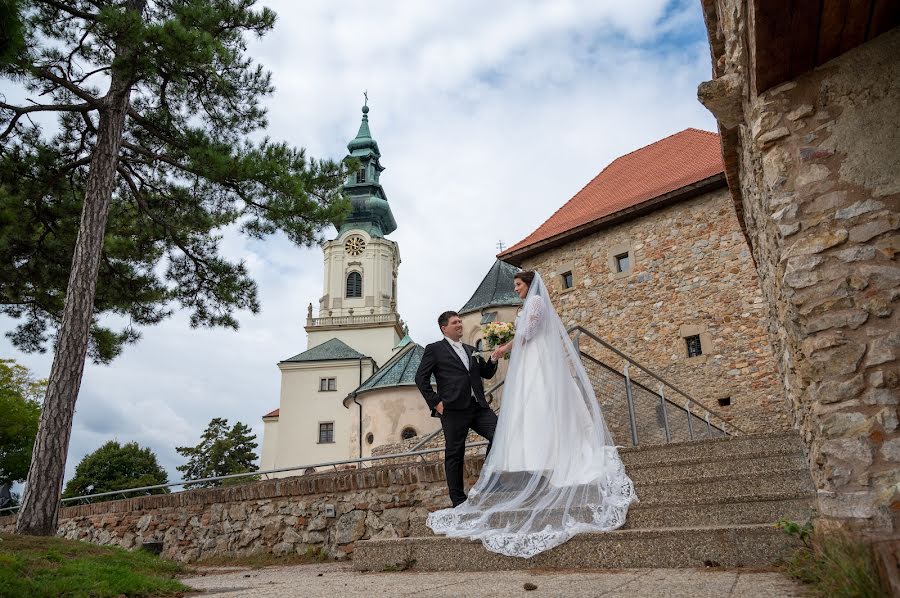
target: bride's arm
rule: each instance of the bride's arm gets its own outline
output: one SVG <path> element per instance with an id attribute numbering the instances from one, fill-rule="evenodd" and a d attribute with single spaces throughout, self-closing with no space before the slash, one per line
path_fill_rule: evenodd
<path id="1" fill-rule="evenodd" d="M 524 317 L 524 330 L 520 331 L 524 342 L 531 340 L 538 331 L 544 318 L 545 302 L 542 296 L 535 296 L 528 300 L 526 315 Z"/>

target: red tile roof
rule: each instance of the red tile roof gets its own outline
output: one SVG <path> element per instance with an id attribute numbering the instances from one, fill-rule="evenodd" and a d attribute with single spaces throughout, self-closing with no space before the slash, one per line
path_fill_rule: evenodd
<path id="1" fill-rule="evenodd" d="M 276 409 L 272 411 L 263 416 L 263 418 L 276 417 L 280 416 L 279 415 L 279 409 Z"/>
<path id="2" fill-rule="evenodd" d="M 719 136 L 715 133 L 689 128 L 618 158 L 611 163 L 545 222 L 527 237 L 499 255 L 501 259 L 525 248 L 599 219 L 603 218 L 724 172 Z"/>

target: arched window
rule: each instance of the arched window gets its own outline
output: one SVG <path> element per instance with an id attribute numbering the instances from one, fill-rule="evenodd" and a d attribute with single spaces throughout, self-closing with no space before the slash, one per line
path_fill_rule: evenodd
<path id="1" fill-rule="evenodd" d="M 360 272 L 352 272 L 347 276 L 346 287 L 346 297 L 350 298 L 357 297 L 362 297 L 362 278 Z"/>
<path id="2" fill-rule="evenodd" d="M 405 427 L 401 433 L 401 438 L 404 440 L 408 440 L 417 436 L 417 433 L 415 429 L 411 427 Z"/>

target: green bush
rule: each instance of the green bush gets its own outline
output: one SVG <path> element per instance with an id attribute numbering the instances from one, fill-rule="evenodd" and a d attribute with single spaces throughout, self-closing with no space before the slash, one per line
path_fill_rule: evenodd
<path id="1" fill-rule="evenodd" d="M 781 520 L 775 525 L 789 535 L 797 537 L 805 544 L 786 563 L 786 572 L 801 582 L 810 586 L 818 595 L 829 598 L 881 598 L 890 596 L 878 573 L 875 557 L 871 545 L 864 540 L 841 532 L 824 533 L 815 531 L 811 520 L 802 525 L 788 520 Z"/>

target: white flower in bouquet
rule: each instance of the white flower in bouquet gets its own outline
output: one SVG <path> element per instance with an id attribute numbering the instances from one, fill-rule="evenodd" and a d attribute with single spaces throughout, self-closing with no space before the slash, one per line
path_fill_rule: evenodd
<path id="1" fill-rule="evenodd" d="M 515 327 L 513 323 L 507 322 L 492 322 L 483 326 L 482 330 L 484 339 L 492 350 L 493 349 L 508 342 L 514 337 Z M 504 356 L 505 360 L 510 357 L 508 351 Z"/>

